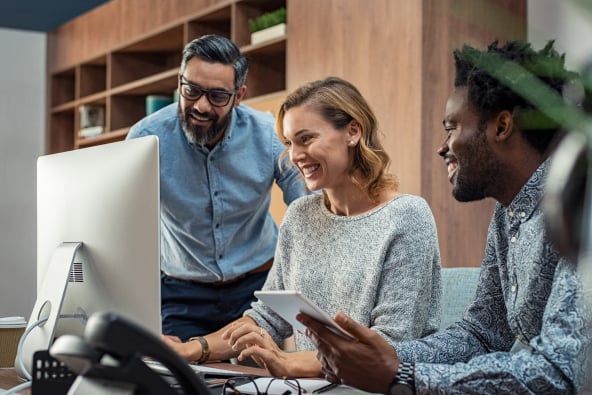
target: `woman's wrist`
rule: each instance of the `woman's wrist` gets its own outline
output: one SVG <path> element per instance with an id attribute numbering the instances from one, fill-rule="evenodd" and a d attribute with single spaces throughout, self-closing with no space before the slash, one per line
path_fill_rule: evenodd
<path id="1" fill-rule="evenodd" d="M 321 377 L 321 365 L 317 357 L 317 352 L 311 351 L 304 351 L 300 352 L 295 352 L 285 353 L 288 371 L 292 374 L 289 374 L 294 377 Z"/>
<path id="2" fill-rule="evenodd" d="M 189 338 L 188 343 L 195 347 L 195 350 L 191 350 L 189 353 L 190 358 L 189 359 L 194 362 L 201 363 L 205 362 L 209 359 L 210 353 L 209 345 L 206 339 L 202 336 L 193 337 Z"/>

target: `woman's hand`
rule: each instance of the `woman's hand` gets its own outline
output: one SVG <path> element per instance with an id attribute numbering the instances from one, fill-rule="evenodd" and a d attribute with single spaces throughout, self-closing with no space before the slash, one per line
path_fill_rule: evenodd
<path id="1" fill-rule="evenodd" d="M 260 366 L 268 370 L 269 374 L 275 377 L 320 377 L 321 369 L 320 363 L 316 358 L 316 352 L 311 351 L 301 352 L 285 352 L 279 348 L 267 331 L 252 323 L 237 323 L 229 328 L 223 333 L 222 338 L 227 340 L 229 345 L 235 352 L 239 352 L 238 359 L 242 361 L 250 357 Z"/>
<path id="2" fill-rule="evenodd" d="M 290 372 L 290 360 L 287 353 L 281 350 L 268 333 L 264 329 L 249 323 L 240 323 L 229 328 L 222 335 L 222 339 L 226 339 L 233 350 L 239 353 L 238 360 L 243 361 L 250 357 L 260 366 L 267 369 L 271 375 L 276 377 L 291 376 Z"/>

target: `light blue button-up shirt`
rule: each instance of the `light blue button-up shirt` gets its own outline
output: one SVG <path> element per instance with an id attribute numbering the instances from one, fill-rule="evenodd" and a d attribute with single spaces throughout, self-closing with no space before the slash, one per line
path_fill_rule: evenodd
<path id="1" fill-rule="evenodd" d="M 204 147 L 192 145 L 187 141 L 178 117 L 178 104 L 174 103 L 140 121 L 131 128 L 127 139 L 150 135 L 158 135 L 160 152 L 161 224 L 161 269 L 172 276 L 208 282 L 226 281 L 255 269 L 273 257 L 277 239 L 277 227 L 269 212 L 271 188 L 274 180 L 282 190 L 286 205 L 305 194 L 305 187 L 296 168 L 283 165 L 280 170 L 278 159 L 284 148 L 275 133 L 273 116 L 242 105 L 233 109 L 231 123 L 223 138 L 211 151 Z"/>

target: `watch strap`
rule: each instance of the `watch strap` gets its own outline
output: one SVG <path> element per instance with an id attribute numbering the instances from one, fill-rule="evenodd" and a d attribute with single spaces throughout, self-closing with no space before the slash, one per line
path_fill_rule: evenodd
<path id="1" fill-rule="evenodd" d="M 196 336 L 198 337 L 192 337 L 187 341 L 199 341 L 201 345 L 202 349 L 202 353 L 201 357 L 197 360 L 194 362 L 201 363 L 205 362 L 209 359 L 210 353 L 209 344 L 205 338 L 201 336 Z"/>
<path id="2" fill-rule="evenodd" d="M 392 390 L 395 385 L 401 385 L 406 386 L 410 389 L 413 394 L 415 394 L 415 366 L 413 362 L 404 362 L 400 361 L 398 369 L 396 375 L 391 384 L 389 389 Z"/>

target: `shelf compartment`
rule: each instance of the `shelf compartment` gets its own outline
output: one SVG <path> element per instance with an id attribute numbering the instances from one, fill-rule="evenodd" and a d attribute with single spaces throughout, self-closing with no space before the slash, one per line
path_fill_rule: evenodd
<path id="1" fill-rule="evenodd" d="M 242 52 L 249 58 L 249 72 L 247 78 L 247 94 L 246 98 L 249 98 L 278 91 L 282 91 L 286 89 L 286 37 L 282 37 L 260 44 L 247 46 L 242 48 Z"/>
<path id="2" fill-rule="evenodd" d="M 187 27 L 188 37 L 187 41 L 190 41 L 203 35 L 208 34 L 215 34 L 230 38 L 231 38 L 231 6 L 228 5 L 221 8 L 217 6 L 213 9 L 211 11 L 207 10 L 200 16 L 192 20 L 188 21 Z"/>
<path id="3" fill-rule="evenodd" d="M 75 83 L 76 79 L 76 72 L 75 68 L 72 68 L 51 76 L 51 106 L 54 107 L 73 101 L 76 97 L 75 93 L 76 85 Z"/>
<path id="4" fill-rule="evenodd" d="M 50 122 L 51 126 L 48 131 L 48 135 L 46 139 L 47 143 L 47 150 L 50 152 L 59 152 L 68 151 L 74 149 L 74 140 L 72 131 L 75 129 L 75 112 L 73 107 L 68 111 L 64 111 L 52 113 L 50 116 Z"/>
<path id="5" fill-rule="evenodd" d="M 146 95 L 117 95 L 110 98 L 110 109 L 109 113 L 110 121 L 110 130 L 114 130 L 126 128 L 128 129 L 139 120 L 146 116 Z"/>
<path id="6" fill-rule="evenodd" d="M 181 56 L 179 52 L 161 52 L 159 53 L 149 53 L 135 54 L 117 53 L 112 55 L 113 68 L 112 77 L 112 88 L 114 88 L 171 69 L 173 67 L 178 67 L 181 60 Z"/>
<path id="7" fill-rule="evenodd" d="M 135 123 L 146 116 L 146 96 L 151 95 L 160 95 L 173 96 L 177 87 L 178 77 L 178 69 L 171 69 L 119 87 L 115 88 L 110 91 L 109 109 L 110 129 L 115 130 L 124 128 L 128 129 Z"/>
<path id="8" fill-rule="evenodd" d="M 286 0 L 243 0 L 237 2 L 235 5 L 234 30 L 235 33 L 233 39 L 238 46 L 242 47 L 250 44 L 251 34 L 249 27 L 248 21 L 265 13 L 273 11 L 286 6 Z"/>
<path id="9" fill-rule="evenodd" d="M 80 133 L 97 133 L 97 128 L 100 127 L 100 133 L 104 133 L 108 130 L 107 117 L 107 101 L 104 92 L 95 94 L 77 102 L 75 117 L 75 133 L 76 139 L 82 138 Z M 83 107 L 89 107 L 84 110 Z"/>
<path id="10" fill-rule="evenodd" d="M 101 92 L 106 90 L 107 82 L 107 56 L 103 56 L 89 62 L 79 65 L 79 78 L 78 97 L 81 98 Z"/>
<path id="11" fill-rule="evenodd" d="M 183 24 L 154 35 L 111 53 L 110 75 L 110 88 L 114 88 L 143 78 L 179 67 L 182 56 L 182 51 L 184 44 L 184 39 L 183 35 L 184 29 Z"/>
<path id="12" fill-rule="evenodd" d="M 177 88 L 178 82 L 178 68 L 174 68 L 125 84 L 111 90 L 109 94 L 116 95 L 142 95 L 157 94 L 172 95 Z"/>

